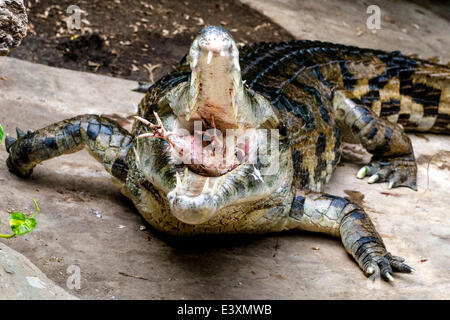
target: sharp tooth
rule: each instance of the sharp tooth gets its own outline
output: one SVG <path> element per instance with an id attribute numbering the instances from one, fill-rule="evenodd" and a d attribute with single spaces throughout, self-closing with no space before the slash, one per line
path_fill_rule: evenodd
<path id="1" fill-rule="evenodd" d="M 188 167 L 185 167 L 184 171 L 184 175 L 182 183 L 185 188 L 187 186 L 188 172 Z"/>
<path id="2" fill-rule="evenodd" d="M 133 145 L 133 151 L 135 155 L 136 159 L 138 165 L 140 165 L 140 158 L 137 150 Z"/>
<path id="3" fill-rule="evenodd" d="M 178 172 L 176 172 L 176 186 L 177 192 L 181 192 L 182 190 L 182 184 L 180 176 Z"/>
<path id="4" fill-rule="evenodd" d="M 213 186 L 212 190 L 212 194 L 215 194 L 217 191 L 219 187 L 219 181 L 220 183 L 221 179 L 217 178 Z"/>
<path id="5" fill-rule="evenodd" d="M 232 101 L 232 109 L 235 119 L 237 119 L 237 111 L 236 107 L 235 98 L 233 94 Z"/>
<path id="6" fill-rule="evenodd" d="M 197 58 L 193 58 L 192 63 L 192 68 L 195 68 L 198 62 L 198 59 Z"/>
<path id="7" fill-rule="evenodd" d="M 212 51 L 208 51 L 207 62 L 207 64 L 210 64 L 211 61 L 213 56 L 213 52 Z"/>
<path id="8" fill-rule="evenodd" d="M 191 74 L 191 78 L 190 85 L 192 88 L 195 84 L 196 79 L 197 75 L 195 71 L 192 71 Z"/>
<path id="9" fill-rule="evenodd" d="M 208 193 L 209 189 L 209 177 L 207 177 L 202 191 L 202 194 L 207 193 Z"/>
<path id="10" fill-rule="evenodd" d="M 220 56 L 224 57 L 226 53 L 225 52 L 223 49 L 220 53 Z"/>
<path id="11" fill-rule="evenodd" d="M 241 71 L 239 61 L 238 59 L 234 59 L 233 62 L 233 69 L 239 72 Z"/>

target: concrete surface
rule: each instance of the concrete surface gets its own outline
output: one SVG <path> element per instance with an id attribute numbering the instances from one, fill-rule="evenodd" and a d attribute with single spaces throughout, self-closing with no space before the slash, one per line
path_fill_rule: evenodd
<path id="1" fill-rule="evenodd" d="M 450 140 L 448 136 L 411 134 L 419 164 L 418 193 L 407 189 L 388 190 L 385 184 L 371 185 L 354 177 L 360 165 L 348 162 L 339 167 L 327 189 L 329 193 L 347 196 L 362 202 L 392 253 L 406 258 L 418 271 L 412 275 L 396 275 L 395 285 L 368 281 L 337 239 L 304 232 L 293 232 L 262 236 L 201 238 L 187 241 L 165 236 L 150 230 L 139 230 L 145 224 L 130 202 L 123 197 L 110 181 L 102 167 L 83 152 L 54 159 L 36 168 L 32 180 L 21 180 L 7 171 L 5 163 L 7 156 L 4 146 L 0 147 L 0 217 L 4 222 L 8 211 L 21 209 L 31 211 L 33 207 L 31 197 L 35 198 L 41 207 L 37 229 L 27 236 L 2 241 L 25 255 L 57 284 L 65 288 L 68 267 L 75 264 L 81 268 L 81 290 L 67 290 L 76 296 L 86 299 L 215 299 L 247 298 L 260 299 L 346 299 L 450 299 Z M 125 116 L 132 113 L 141 96 L 128 90 L 136 86 L 134 82 L 57 69 L 7 58 L 0 58 L 0 77 L 6 76 L 8 80 L 0 80 L 0 122 L 10 134 L 17 125 L 24 129 L 36 129 L 58 120 L 86 112 L 113 114 L 126 125 Z M 372 45 L 382 48 L 385 43 L 381 38 Z M 435 51 L 437 55 L 448 54 L 447 50 Z M 302 1 L 310 5 L 314 7 L 314 1 Z M 6 232 L 6 226 L 2 225 L 0 231 Z M 322 36 L 328 31 L 322 28 Z"/>
<path id="2" fill-rule="evenodd" d="M 444 15 L 450 11 L 448 3 L 435 1 L 426 8 L 412 1 L 396 0 L 373 0 L 369 1 L 341 0 L 240 0 L 244 3 L 266 15 L 288 31 L 298 39 L 319 40 L 386 50 L 401 50 L 405 54 L 418 54 L 422 57 L 427 58 L 438 56 L 445 63 L 450 62 L 450 38 L 449 34 L 450 26 L 449 20 L 436 14 L 440 12 Z M 381 11 L 381 22 L 379 30 L 369 30 L 366 26 L 366 21 L 370 15 L 366 12 L 369 5 L 378 5 Z"/>
<path id="3" fill-rule="evenodd" d="M 77 299 L 76 297 L 67 293 L 61 288 L 57 286 L 49 279 L 32 263 L 23 255 L 4 245 L 6 244 L 0 243 L 0 300 L 24 299 L 31 300 L 54 300 L 68 299 L 70 300 Z"/>

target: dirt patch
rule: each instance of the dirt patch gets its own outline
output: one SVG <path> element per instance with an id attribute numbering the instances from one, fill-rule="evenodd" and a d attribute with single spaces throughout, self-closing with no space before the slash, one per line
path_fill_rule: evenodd
<path id="1" fill-rule="evenodd" d="M 74 4 L 72 0 L 31 0 L 26 3 L 29 17 L 29 31 L 21 46 L 9 55 L 14 57 L 51 66 L 59 67 L 148 82 L 152 78 L 157 79 L 171 70 L 186 53 L 193 38 L 201 28 L 207 25 L 220 25 L 229 30 L 237 43 L 241 45 L 261 41 L 280 41 L 294 39 L 289 33 L 261 14 L 238 1 L 228 1 L 224 0 L 208 1 L 199 0 L 175 1 L 162 0 L 156 1 L 129 0 L 125 1 L 78 0 L 76 4 L 80 9 L 80 30 L 67 28 L 66 20 L 74 14 L 66 12 L 69 7 Z"/>
<path id="2" fill-rule="evenodd" d="M 347 197 L 344 197 L 344 198 L 357 204 L 363 207 L 365 195 L 360 192 L 353 190 L 344 190 L 344 193 L 347 194 Z"/>
<path id="3" fill-rule="evenodd" d="M 420 164 L 425 164 L 429 165 L 433 164 L 439 169 L 449 169 L 450 171 L 450 151 L 442 150 L 441 150 L 433 155 L 431 155 L 421 154 L 417 159 L 417 163 Z"/>
<path id="4" fill-rule="evenodd" d="M 419 164 L 428 164 L 432 157 L 431 155 L 423 154 L 421 154 L 418 158 L 417 156 L 416 162 Z"/>
<path id="5" fill-rule="evenodd" d="M 442 150 L 437 153 L 433 155 L 430 161 L 431 161 L 435 162 L 438 169 L 446 169 L 450 170 L 450 151 Z"/>
<path id="6" fill-rule="evenodd" d="M 388 197 L 390 196 L 394 197 L 398 197 L 402 196 L 402 195 L 398 193 L 388 192 L 381 192 L 379 193 Z"/>

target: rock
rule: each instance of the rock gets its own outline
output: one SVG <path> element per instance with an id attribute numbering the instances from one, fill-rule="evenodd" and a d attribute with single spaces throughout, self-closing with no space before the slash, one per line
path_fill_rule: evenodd
<path id="1" fill-rule="evenodd" d="M 97 217 L 98 218 L 102 218 L 102 214 L 99 210 L 91 209 L 91 213 Z"/>
<path id="2" fill-rule="evenodd" d="M 22 39 L 26 36 L 28 20 L 25 7 L 22 0 L 0 0 L 0 56 L 6 56 L 11 49 L 16 47 L 20 44 Z"/>
<path id="3" fill-rule="evenodd" d="M 56 299 L 68 299 L 72 300 L 77 298 L 57 286 L 30 261 L 26 257 L 10 248 L 4 244 L 0 243 L 0 300 L 27 299 L 51 300 Z"/>

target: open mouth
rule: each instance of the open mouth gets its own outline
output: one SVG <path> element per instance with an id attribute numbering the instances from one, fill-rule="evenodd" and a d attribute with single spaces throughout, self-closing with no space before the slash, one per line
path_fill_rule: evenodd
<path id="1" fill-rule="evenodd" d="M 168 152 L 170 152 L 172 160 L 176 164 L 183 164 L 194 173 L 206 177 L 219 177 L 233 170 L 240 165 L 244 163 L 248 163 L 254 158 L 253 153 L 255 151 L 256 137 L 256 131 L 230 128 L 223 132 L 215 126 L 214 116 L 210 121 L 193 121 L 189 122 L 190 128 L 181 126 L 180 121 L 178 126 L 175 130 L 171 131 L 166 130 L 161 120 L 155 111 L 156 124 L 137 116 L 136 119 L 148 126 L 149 132 L 139 135 L 139 139 L 150 137 L 159 138 L 168 142 Z"/>
<path id="2" fill-rule="evenodd" d="M 255 140 L 255 134 L 237 118 L 239 105 L 243 103 L 243 90 L 239 64 L 239 53 L 235 43 L 229 34 L 224 29 L 216 27 L 208 27 L 194 41 L 189 52 L 189 59 L 191 71 L 191 78 L 184 91 L 187 97 L 182 114 L 178 113 L 176 123 L 170 124 L 171 131 L 166 130 L 159 116 L 155 113 L 156 124 L 139 117 L 135 117 L 149 128 L 148 132 L 138 138 L 154 137 L 166 140 L 173 160 L 177 163 L 183 163 L 194 173 L 207 177 L 219 177 L 233 170 L 241 164 L 248 162 Z"/>
<path id="3" fill-rule="evenodd" d="M 263 133 L 258 129 L 265 114 L 255 116 L 248 97 L 243 86 L 239 62 L 239 54 L 236 44 L 225 30 L 215 27 L 210 27 L 204 29 L 194 41 L 190 49 L 189 58 L 191 73 L 190 81 L 182 83 L 173 89 L 164 101 L 168 103 L 173 113 L 161 120 L 155 111 L 153 123 L 140 117 L 135 118 L 146 126 L 147 132 L 140 135 L 137 139 L 154 138 L 166 141 L 170 165 L 174 165 L 175 174 L 172 178 L 167 195 L 173 215 L 181 221 L 190 224 L 199 224 L 207 221 L 225 205 L 221 197 L 232 197 L 237 184 L 247 185 L 244 177 L 254 176 L 256 181 L 264 182 L 256 165 L 263 139 L 268 132 Z M 167 190 L 167 184 L 162 181 L 161 188 Z"/>
<path id="4" fill-rule="evenodd" d="M 199 224 L 208 221 L 215 213 L 221 205 L 215 199 L 216 195 L 228 188 L 233 176 L 238 176 L 245 166 L 251 160 L 251 154 L 255 145 L 255 137 L 248 132 L 246 133 L 242 130 L 228 129 L 225 134 L 215 127 L 215 122 L 197 121 L 187 122 L 192 128 L 188 128 L 183 121 L 177 118 L 170 125 L 171 131 L 166 130 L 162 121 L 155 111 L 156 124 L 136 116 L 136 119 L 145 124 L 149 132 L 139 135 L 137 139 L 156 138 L 167 141 L 167 152 L 170 156 L 170 162 L 179 168 L 178 164 L 185 168 L 175 171 L 175 185 L 167 194 L 170 204 L 172 214 L 179 220 L 188 224 Z"/>

